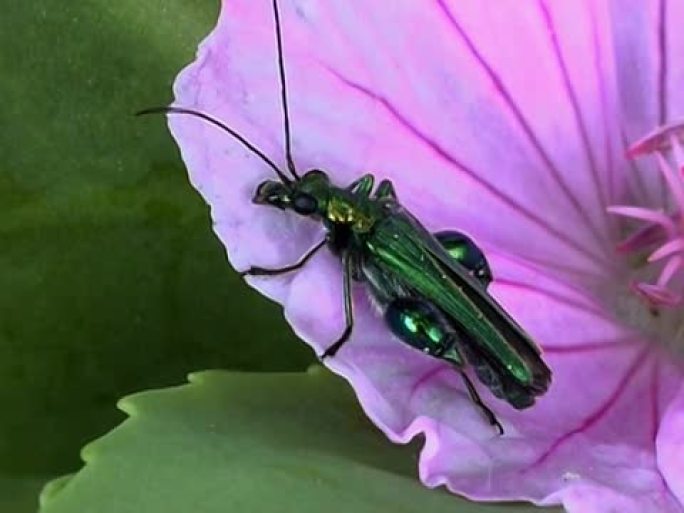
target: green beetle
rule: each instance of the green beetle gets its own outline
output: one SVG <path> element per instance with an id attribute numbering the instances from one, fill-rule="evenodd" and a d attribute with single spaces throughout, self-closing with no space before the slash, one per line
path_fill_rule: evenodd
<path id="1" fill-rule="evenodd" d="M 375 189 L 374 175 L 367 174 L 345 187 L 334 185 L 323 170 L 313 169 L 300 176 L 292 160 L 290 129 L 281 30 L 277 0 L 273 0 L 288 173 L 279 168 L 261 151 L 228 125 L 204 113 L 181 107 L 168 106 L 145 109 L 137 114 L 165 113 L 190 115 L 201 118 L 227 132 L 267 164 L 275 173 L 278 179 L 264 181 L 257 188 L 253 198 L 254 203 L 291 211 L 323 223 L 327 235 L 293 264 L 279 269 L 252 267 L 241 274 L 253 276 L 271 276 L 291 272 L 301 268 L 324 246 L 342 260 L 346 327 L 340 337 L 322 354 L 322 358 L 332 357 L 350 337 L 354 323 L 351 289 L 353 280 L 366 285 L 370 297 L 384 316 L 387 326 L 398 339 L 430 356 L 449 362 L 462 376 L 470 396 L 501 434 L 504 430 L 493 413 L 483 402 L 464 370 L 471 365 L 478 378 L 497 397 L 505 400 L 516 409 L 524 409 L 534 404 L 535 398 L 545 393 L 551 383 L 551 371 L 542 359 L 540 349 L 487 291 L 492 275 L 485 256 L 478 246 L 465 234 L 455 231 L 432 234 L 399 202 L 392 182 L 383 179 Z"/>

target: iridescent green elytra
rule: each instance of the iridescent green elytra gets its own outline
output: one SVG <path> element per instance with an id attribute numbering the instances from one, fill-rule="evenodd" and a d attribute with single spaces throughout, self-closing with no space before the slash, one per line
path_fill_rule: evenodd
<path id="1" fill-rule="evenodd" d="M 274 171 L 278 179 L 264 181 L 258 186 L 253 198 L 254 203 L 289 211 L 322 222 L 327 235 L 292 265 L 279 269 L 249 268 L 242 275 L 261 276 L 277 275 L 301 269 L 324 245 L 342 261 L 346 326 L 343 333 L 320 357 L 332 357 L 350 337 L 353 327 L 352 281 L 364 284 L 371 298 L 383 313 L 387 326 L 398 339 L 430 356 L 448 362 L 461 374 L 472 400 L 481 407 L 491 423 L 503 433 L 503 429 L 490 409 L 483 403 L 464 369 L 472 367 L 479 380 L 495 395 L 518 409 L 527 408 L 549 388 L 552 373 L 541 357 L 539 348 L 486 291 L 492 277 L 489 266 L 481 250 L 465 235 L 455 231 L 432 234 L 399 202 L 392 183 L 383 179 L 375 189 L 375 178 L 368 173 L 346 187 L 335 186 L 324 171 L 313 169 L 299 176 L 291 154 L 290 129 L 279 13 L 277 1 L 273 0 L 284 125 L 288 176 L 262 152 L 232 128 L 204 113 L 180 107 L 160 107 L 144 110 L 139 114 L 158 113 L 186 114 L 201 118 L 227 132 L 257 156 Z"/>

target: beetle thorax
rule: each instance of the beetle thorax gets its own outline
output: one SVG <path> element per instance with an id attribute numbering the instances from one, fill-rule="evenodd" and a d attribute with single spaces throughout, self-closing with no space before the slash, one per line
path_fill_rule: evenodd
<path id="1" fill-rule="evenodd" d="M 373 218 L 371 214 L 351 199 L 338 196 L 334 196 L 328 201 L 327 205 L 326 218 L 330 223 L 340 225 L 348 225 L 353 231 L 362 233 L 369 231 L 373 224 Z"/>

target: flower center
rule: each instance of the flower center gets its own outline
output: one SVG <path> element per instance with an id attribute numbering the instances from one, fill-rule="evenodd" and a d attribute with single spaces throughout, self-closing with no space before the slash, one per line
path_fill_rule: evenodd
<path id="1" fill-rule="evenodd" d="M 660 338 L 671 338 L 674 332 L 674 340 L 684 341 L 684 322 L 680 309 L 684 304 L 684 153 L 681 145 L 684 141 L 684 122 L 662 127 L 637 142 L 629 148 L 628 156 L 633 158 L 652 154 L 655 158 L 655 167 L 666 187 L 667 195 L 663 197 L 664 203 L 659 209 L 640 206 L 616 205 L 608 208 L 608 212 L 640 221 L 641 225 L 631 234 L 617 245 L 617 251 L 628 259 L 630 273 L 629 281 L 632 298 L 624 300 L 624 304 L 618 305 L 620 312 L 641 328 Z"/>

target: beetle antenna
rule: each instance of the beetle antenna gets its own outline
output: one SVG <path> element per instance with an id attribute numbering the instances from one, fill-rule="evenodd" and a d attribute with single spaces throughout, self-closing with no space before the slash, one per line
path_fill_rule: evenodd
<path id="1" fill-rule="evenodd" d="M 276 33 L 278 60 L 280 87 L 281 85 L 281 99 L 283 114 L 284 130 L 286 158 L 288 169 L 295 180 L 299 180 L 299 176 L 296 169 L 292 155 L 291 142 L 290 124 L 288 104 L 283 46 L 281 28 L 280 18 L 277 0 L 273 0 L 273 8 Z"/>
<path id="2" fill-rule="evenodd" d="M 188 115 L 200 118 L 223 130 L 239 141 L 243 145 L 273 169 L 280 180 L 287 185 L 291 185 L 291 179 L 286 176 L 266 155 L 239 133 L 222 122 L 202 112 L 186 108 L 169 106 L 161 106 L 144 109 L 135 113 L 136 116 L 165 113 L 168 114 L 175 114 Z"/>

